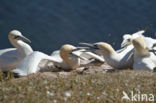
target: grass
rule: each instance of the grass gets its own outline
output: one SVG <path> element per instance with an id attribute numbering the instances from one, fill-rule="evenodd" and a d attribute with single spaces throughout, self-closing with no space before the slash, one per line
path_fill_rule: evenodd
<path id="1" fill-rule="evenodd" d="M 0 78 L 0 103 L 65 103 L 63 102 L 70 103 L 131 103 L 127 101 L 121 101 L 122 96 L 123 96 L 122 92 L 124 91 L 130 95 L 130 91 L 134 91 L 136 94 L 138 89 L 141 93 L 153 94 L 156 96 L 156 77 L 155 73 L 145 72 L 147 71 L 140 71 L 124 70 L 119 72 L 111 73 L 105 73 L 99 72 L 91 74 L 87 73 L 88 72 L 81 74 L 74 74 L 74 73 L 68 76 L 64 77 L 42 76 L 42 74 L 33 75 L 26 77 L 17 79 L 13 78 L 11 74 L 7 74 L 10 75 L 4 78 L 1 73 Z M 148 102 L 140 102 L 143 103 L 150 103 Z M 156 102 L 156 97 L 155 99 Z"/>

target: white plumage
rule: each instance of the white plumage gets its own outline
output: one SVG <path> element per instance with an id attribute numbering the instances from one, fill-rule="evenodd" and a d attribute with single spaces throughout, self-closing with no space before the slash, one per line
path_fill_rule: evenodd
<path id="1" fill-rule="evenodd" d="M 99 43 L 92 44 L 84 43 L 84 45 L 89 46 L 91 50 L 100 50 L 102 53 L 104 58 L 107 63 L 108 64 L 113 67 L 117 69 L 121 69 L 132 68 L 133 64 L 133 55 L 132 57 L 133 51 L 133 47 L 132 45 L 128 46 L 127 47 L 120 50 L 116 51 L 112 48 L 112 46 L 107 43 L 103 42 L 97 42 Z"/>
<path id="2" fill-rule="evenodd" d="M 9 71 L 7 70 L 11 69 L 15 68 L 24 57 L 32 53 L 33 51 L 31 47 L 26 43 L 24 42 L 30 42 L 30 40 L 24 37 L 21 33 L 22 32 L 16 31 L 18 30 L 14 30 L 10 32 L 8 37 L 10 41 L 11 44 L 15 47 L 17 48 L 12 48 L 4 49 L 0 50 L 0 69 L 3 71 Z"/>
<path id="3" fill-rule="evenodd" d="M 55 67 L 59 67 L 66 70 L 72 69 L 76 69 L 80 67 L 84 64 L 88 64 L 93 60 L 89 60 L 91 59 L 91 56 L 102 62 L 104 62 L 103 58 L 101 58 L 101 57 L 89 52 L 88 53 L 84 52 L 83 52 L 75 47 L 71 45 L 66 44 L 61 47 L 60 51 L 54 51 L 51 56 L 49 56 L 43 53 L 39 52 L 34 52 L 23 59 L 21 63 L 17 66 L 17 68 L 12 71 L 20 76 L 25 76 L 30 74 L 35 73 L 40 70 L 39 64 L 42 63 L 42 60 L 48 60 L 48 62 L 52 62 L 53 64 L 52 69 Z M 82 71 L 84 67 L 82 67 L 81 69 Z M 84 62 L 82 64 L 82 61 L 86 61 Z M 85 60 L 80 60 L 83 59 Z M 47 65 L 46 62 L 45 64 Z M 46 65 L 45 67 L 47 67 Z"/>
<path id="4" fill-rule="evenodd" d="M 121 44 L 121 47 L 125 47 L 129 45 L 132 45 L 132 39 L 134 39 L 141 36 L 141 38 L 142 36 L 144 40 L 146 45 L 147 45 L 148 49 L 151 49 L 154 43 L 156 43 L 156 39 L 154 39 L 150 37 L 146 37 L 142 34 L 146 31 L 142 30 L 140 31 L 139 31 L 131 35 L 130 34 L 126 34 L 123 36 L 123 40 Z"/>
<path id="5" fill-rule="evenodd" d="M 18 74 L 20 76 L 27 76 L 29 74 L 35 73 L 40 70 L 40 69 L 39 65 L 42 60 L 47 60 L 53 62 L 53 61 L 57 62 L 57 58 L 54 58 L 47 55 L 41 52 L 35 51 L 23 59 L 21 63 L 17 66 L 17 68 L 13 70 L 13 72 Z"/>
<path id="6" fill-rule="evenodd" d="M 134 60 L 133 69 L 136 70 L 142 70 L 155 71 L 156 69 L 156 55 L 155 55 L 151 52 L 149 52 L 149 51 L 143 37 L 140 37 L 133 39 L 132 42 L 134 46 L 135 50 L 134 55 Z"/>

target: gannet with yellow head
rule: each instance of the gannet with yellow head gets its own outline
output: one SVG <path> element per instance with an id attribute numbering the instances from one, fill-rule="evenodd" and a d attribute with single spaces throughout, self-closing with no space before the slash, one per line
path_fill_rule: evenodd
<path id="1" fill-rule="evenodd" d="M 52 69 L 56 67 L 63 68 L 61 69 L 68 70 L 72 70 L 70 69 L 79 70 L 77 71 L 81 70 L 83 71 L 86 65 L 93 61 L 89 59 L 93 58 L 101 62 L 104 62 L 103 58 L 93 53 L 88 52 L 81 52 L 84 50 L 79 48 L 68 44 L 64 44 L 60 49 L 60 51 L 56 51 L 50 56 L 41 52 L 37 52 L 39 51 L 34 52 L 28 56 L 24 58 L 22 62 L 18 65 L 16 69 L 13 70 L 13 72 L 17 74 L 19 76 L 26 76 L 30 74 L 38 72 L 41 68 L 39 64 L 40 64 L 44 61 L 42 60 L 47 60 L 48 63 L 45 63 L 45 70 L 47 70 L 46 68 L 48 64 L 49 63 L 51 62 L 52 63 L 51 68 Z M 80 59 L 84 59 L 82 60 L 86 62 L 82 62 L 84 63 L 80 62 L 83 61 Z M 44 71 L 43 68 L 43 64 L 42 67 L 42 71 Z"/>
<path id="2" fill-rule="evenodd" d="M 149 49 L 147 47 L 143 37 L 137 37 L 139 38 L 132 39 L 132 43 L 135 49 L 134 56 L 134 60 L 133 69 L 136 70 L 143 70 L 154 71 L 155 73 L 156 69 L 156 55 L 155 55 L 151 52 L 149 52 Z"/>
<path id="3" fill-rule="evenodd" d="M 63 60 L 69 67 L 70 68 L 75 69 L 80 66 L 80 58 L 79 58 L 75 57 L 77 58 L 73 57 L 75 55 L 71 55 L 74 49 L 75 49 L 77 48 L 71 45 L 67 44 L 65 45 L 63 45 L 60 50 L 60 55 Z"/>
<path id="4" fill-rule="evenodd" d="M 125 49 L 121 51 L 115 51 L 110 44 L 109 44 L 105 42 L 100 42 L 92 44 L 86 43 L 82 43 L 80 44 L 85 45 L 89 47 L 90 49 L 90 51 L 100 50 L 102 53 L 106 62 L 107 62 L 107 64 L 115 68 L 116 69 L 123 69 L 132 68 L 133 64 L 133 55 L 132 57 L 133 51 L 132 46 L 129 46 Z"/>
<path id="5" fill-rule="evenodd" d="M 31 41 L 22 35 L 20 31 L 16 30 L 13 30 L 9 33 L 8 38 L 10 42 L 15 48 L 11 48 L 5 49 L 0 50 L 0 69 L 3 71 L 7 71 L 7 70 L 15 68 L 24 57 L 32 53 L 33 51 L 31 47 L 27 44 L 27 42 L 30 43 Z"/>

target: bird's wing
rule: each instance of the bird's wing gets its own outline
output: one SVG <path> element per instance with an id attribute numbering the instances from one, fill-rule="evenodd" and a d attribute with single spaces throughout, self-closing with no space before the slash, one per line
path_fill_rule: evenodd
<path id="1" fill-rule="evenodd" d="M 60 50 L 58 50 L 54 51 L 51 55 L 51 57 L 56 58 L 55 61 L 56 62 L 60 63 L 64 61 L 63 60 L 60 56 Z"/>
<path id="2" fill-rule="evenodd" d="M 36 51 L 32 53 L 23 59 L 19 65 L 18 65 L 16 69 L 13 70 L 14 73 L 17 73 L 17 75 L 22 76 L 26 76 L 30 74 L 35 73 L 40 70 L 39 65 L 42 60 L 47 60 L 52 62 L 56 62 L 56 58 L 54 58 L 45 54 L 41 52 Z"/>
<path id="3" fill-rule="evenodd" d="M 85 59 L 83 60 L 87 59 L 85 60 L 95 59 L 99 61 L 104 62 L 104 58 L 100 56 L 97 55 L 97 54 L 90 52 L 85 52 L 82 50 L 83 51 L 80 50 L 72 52 L 72 54 L 78 56 L 80 58 Z"/>
<path id="4" fill-rule="evenodd" d="M 51 55 L 51 56 L 56 55 L 58 55 L 60 52 L 60 50 L 56 50 L 52 52 Z"/>
<path id="5" fill-rule="evenodd" d="M 70 54 L 73 56 L 80 58 L 84 60 L 86 60 L 88 59 L 82 56 L 80 55 L 82 55 L 82 51 L 80 50 L 76 50 L 78 51 L 74 51 Z"/>
<path id="6" fill-rule="evenodd" d="M 145 37 L 144 39 L 146 44 L 149 50 L 150 49 L 153 47 L 153 44 L 156 44 L 156 39 L 154 39 L 150 37 Z"/>
<path id="7" fill-rule="evenodd" d="M 146 30 L 141 30 L 137 32 L 132 34 L 133 38 L 137 38 L 139 36 L 144 36 L 142 35 L 145 31 Z"/>
<path id="8" fill-rule="evenodd" d="M 7 48 L 9 49 L 4 49 L 0 50 L 0 56 L 11 57 L 15 57 L 19 56 L 19 53 L 17 49 L 15 48 Z"/>
<path id="9" fill-rule="evenodd" d="M 21 52 L 20 54 L 16 48 L 8 48 L 10 49 L 6 49 L 0 50 L 0 68 L 2 68 L 2 72 L 4 69 L 4 71 L 8 69 L 8 68 L 13 69 L 11 68 L 15 66 L 24 58 L 21 54 Z"/>

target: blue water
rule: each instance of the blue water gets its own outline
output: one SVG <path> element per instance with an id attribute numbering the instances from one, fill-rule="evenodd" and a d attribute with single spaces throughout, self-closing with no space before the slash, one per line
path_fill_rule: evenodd
<path id="1" fill-rule="evenodd" d="M 92 43 L 100 41 L 104 41 L 110 43 L 115 49 L 119 49 L 122 38 L 122 35 L 126 33 L 132 33 L 150 24 L 152 24 L 145 34 L 146 36 L 150 36 L 155 37 L 154 34 L 156 30 L 156 0 L 0 0 L 0 49 L 12 47 L 9 42 L 7 37 L 10 30 L 14 29 L 18 29 L 28 38 L 32 41 L 31 45 L 33 49 L 44 52 L 50 54 L 54 50 L 59 49 L 61 45 L 68 43 L 71 44 L 76 45 L 80 42 L 88 42 Z"/>

